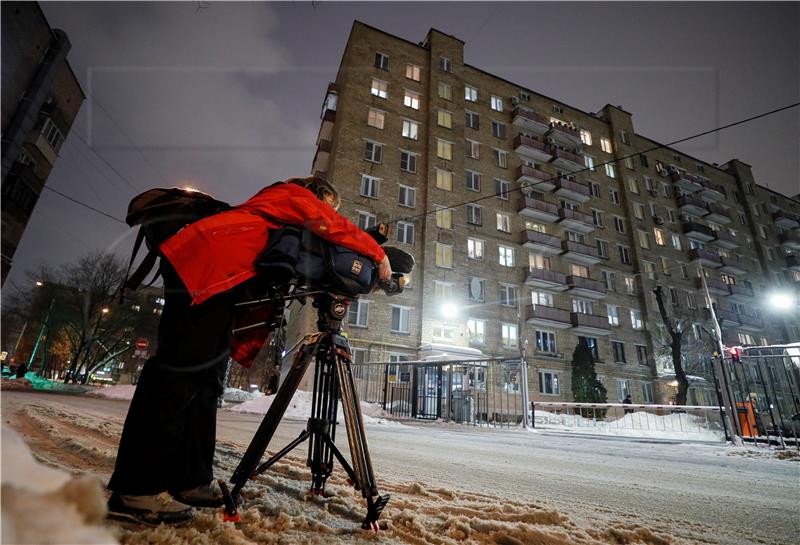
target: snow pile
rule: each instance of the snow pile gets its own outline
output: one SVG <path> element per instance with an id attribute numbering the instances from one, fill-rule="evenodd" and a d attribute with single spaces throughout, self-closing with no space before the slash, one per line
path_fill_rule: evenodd
<path id="1" fill-rule="evenodd" d="M 253 392 L 247 392 L 243 390 L 235 388 L 227 387 L 224 391 L 223 398 L 225 402 L 240 403 L 253 400 L 263 396 L 261 392 L 257 391 Z"/>
<path id="2" fill-rule="evenodd" d="M 701 441 L 724 442 L 725 438 L 723 431 L 717 422 L 709 421 L 702 417 L 685 413 L 678 413 L 666 415 L 658 415 L 641 411 L 626 414 L 619 419 L 607 421 L 585 418 L 579 415 L 553 413 L 545 411 L 535 410 L 535 425 L 540 428 L 557 429 L 582 433 L 591 433 L 607 435 L 684 440 L 688 439 Z"/>
<path id="3" fill-rule="evenodd" d="M 9 378 L 3 378 L 0 382 L 0 389 L 4 390 L 13 391 L 28 391 L 33 390 L 33 386 L 30 380 L 26 378 L 13 379 Z"/>
<path id="4" fill-rule="evenodd" d="M 117 542 L 110 532 L 101 526 L 106 512 L 106 503 L 100 481 L 93 477 L 83 476 L 72 478 L 67 473 L 53 469 L 36 462 L 26 444 L 16 432 L 4 426 L 2 430 L 2 543 L 71 544 L 108 544 Z"/>
<path id="5" fill-rule="evenodd" d="M 136 385 L 124 385 L 120 384 L 111 386 L 99 388 L 90 391 L 85 394 L 94 397 L 98 397 L 121 400 L 132 400 Z"/>
<path id="6" fill-rule="evenodd" d="M 311 416 L 312 404 L 312 393 L 297 389 L 283 417 L 298 419 L 306 419 Z M 237 406 L 227 409 L 233 412 L 261 414 L 266 414 L 271 406 L 276 396 L 271 394 L 270 396 L 262 396 L 252 400 L 244 402 Z M 381 410 L 379 405 L 361 402 L 361 406 L 364 423 L 401 426 L 403 425 L 386 419 L 386 414 Z M 341 401 L 337 411 L 337 419 L 339 423 L 343 422 L 343 415 Z"/>

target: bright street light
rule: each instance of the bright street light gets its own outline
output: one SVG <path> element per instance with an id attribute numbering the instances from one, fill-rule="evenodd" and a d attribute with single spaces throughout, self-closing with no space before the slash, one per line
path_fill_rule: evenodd
<path id="1" fill-rule="evenodd" d="M 104 314 L 106 314 L 110 312 L 110 309 L 106 307 L 104 307 L 101 312 Z"/>
<path id="2" fill-rule="evenodd" d="M 41 281 L 37 280 L 35 283 L 37 287 L 41 287 L 45 284 Z"/>
<path id="3" fill-rule="evenodd" d="M 767 299 L 768 305 L 773 309 L 781 311 L 787 311 L 792 309 L 796 305 L 794 295 L 788 292 L 773 292 L 768 294 Z"/>
<path id="4" fill-rule="evenodd" d="M 452 303 L 444 303 L 441 307 L 441 313 L 444 318 L 452 319 L 458 316 L 458 309 L 456 305 Z"/>

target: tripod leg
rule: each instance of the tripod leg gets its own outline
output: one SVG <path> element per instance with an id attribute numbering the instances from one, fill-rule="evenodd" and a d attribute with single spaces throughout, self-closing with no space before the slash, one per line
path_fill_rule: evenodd
<path id="1" fill-rule="evenodd" d="M 314 334 L 307 337 L 306 342 L 298 351 L 284 383 L 279 390 L 274 400 L 230 480 L 235 485 L 231 493 L 235 497 L 253 473 L 265 452 L 269 443 L 287 408 L 311 360 L 315 355 L 319 346 L 320 334 Z"/>

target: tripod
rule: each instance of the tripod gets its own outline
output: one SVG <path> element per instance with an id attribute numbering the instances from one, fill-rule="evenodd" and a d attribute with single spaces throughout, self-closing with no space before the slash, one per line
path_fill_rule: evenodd
<path id="1" fill-rule="evenodd" d="M 367 514 L 361 525 L 363 529 L 378 530 L 377 520 L 389 499 L 389 495 L 379 495 L 370 458 L 360 405 L 352 371 L 350 350 L 347 340 L 341 333 L 341 322 L 346 316 L 350 302 L 346 298 L 325 292 L 305 292 L 302 296 L 314 295 L 313 303 L 318 315 L 318 332 L 307 335 L 297 352 L 284 381 L 238 466 L 231 477 L 232 489 L 220 480 L 225 498 L 225 520 L 238 521 L 237 503 L 242 489 L 247 481 L 266 471 L 290 452 L 307 440 L 309 444 L 307 464 L 312 474 L 311 493 L 322 495 L 327 481 L 333 470 L 334 457 L 349 476 L 348 482 L 361 492 L 367 503 Z M 263 463 L 260 462 L 280 422 L 312 359 L 315 363 L 311 416 L 299 436 Z M 352 467 L 335 444 L 337 408 L 341 398 L 344 420 L 351 457 Z M 282 313 L 284 299 L 281 295 L 243 305 L 282 303 L 278 313 Z M 247 326 L 239 330 L 273 325 L 274 321 L 270 323 Z"/>

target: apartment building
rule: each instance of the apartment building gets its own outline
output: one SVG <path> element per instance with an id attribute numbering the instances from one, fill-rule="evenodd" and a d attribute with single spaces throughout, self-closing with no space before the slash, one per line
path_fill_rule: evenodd
<path id="1" fill-rule="evenodd" d="M 667 312 L 697 345 L 686 361 L 693 383 L 690 402 L 706 403 L 711 386 L 702 365 L 714 345 L 701 274 L 721 324 L 724 343 L 757 345 L 798 341 L 797 314 L 782 318 L 765 308 L 763 295 L 780 286 L 797 292 L 800 285 L 800 202 L 758 186 L 747 164 L 734 160 L 722 165 L 708 164 L 636 133 L 631 113 L 610 104 L 591 114 L 464 63 L 464 41 L 433 29 L 417 44 L 355 21 L 335 80 L 327 90 L 312 171 L 333 181 L 344 199 L 340 211 L 364 228 L 379 222 L 392 222 L 392 243 L 412 253 L 418 262 L 409 289 L 397 297 L 367 296 L 352 305 L 346 328 L 357 361 L 398 361 L 444 355 L 467 358 L 478 354 L 519 358 L 523 346 L 533 400 L 571 400 L 570 363 L 578 339 L 585 338 L 595 355 L 597 372 L 607 389 L 609 402 L 621 400 L 630 392 L 635 402 L 667 402 L 674 393 L 674 372 L 664 348 L 667 337 L 652 290 L 661 285 Z M 289 344 L 299 335 L 302 324 L 289 333 Z"/>
<path id="2" fill-rule="evenodd" d="M 2 2 L 2 282 L 4 282 L 13 262 L 13 258 L 27 224 L 85 96 L 66 59 L 71 44 L 63 30 L 51 29 L 37 2 Z"/>

